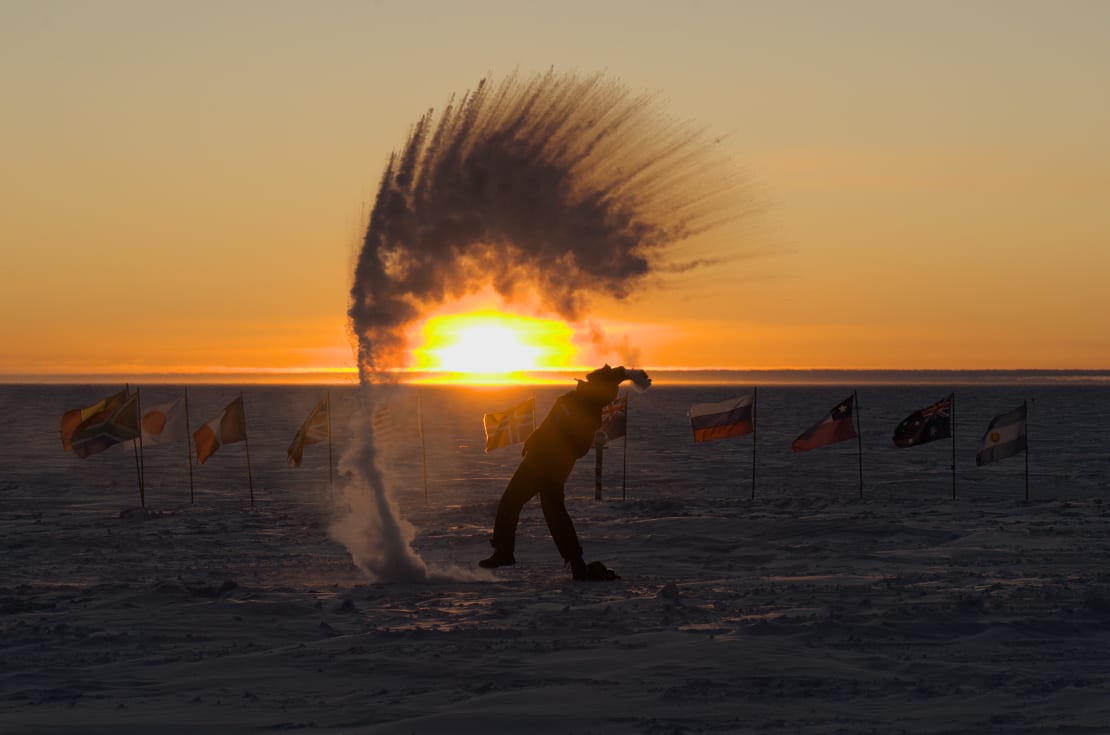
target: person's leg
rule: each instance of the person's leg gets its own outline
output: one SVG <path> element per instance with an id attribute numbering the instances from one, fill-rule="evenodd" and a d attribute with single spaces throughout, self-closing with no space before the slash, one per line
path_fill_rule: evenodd
<path id="1" fill-rule="evenodd" d="M 506 488 L 498 505 L 491 542 L 495 549 L 495 554 L 486 562 L 492 562 L 486 566 L 496 566 L 513 563 L 515 547 L 515 537 L 520 514 L 524 505 L 538 492 L 535 473 L 523 462 L 517 469 Z"/>
<path id="2" fill-rule="evenodd" d="M 544 481 L 540 488 L 541 505 L 549 530 L 562 558 L 571 565 L 575 578 L 585 571 L 583 552 L 573 523 L 565 507 L 565 485 L 560 482 L 554 482 L 548 479 Z"/>

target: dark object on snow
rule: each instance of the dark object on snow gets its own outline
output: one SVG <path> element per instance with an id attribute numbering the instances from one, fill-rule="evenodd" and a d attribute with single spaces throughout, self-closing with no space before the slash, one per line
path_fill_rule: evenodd
<path id="1" fill-rule="evenodd" d="M 510 553 L 507 554 L 500 551 L 495 548 L 493 554 L 489 557 L 478 562 L 480 567 L 491 569 L 503 566 L 510 566 L 515 564 L 515 557 Z"/>
<path id="2" fill-rule="evenodd" d="M 575 567 L 573 575 L 573 579 L 577 581 L 613 581 L 621 579 L 615 571 L 607 567 L 601 561 L 595 561 L 580 567 Z"/>

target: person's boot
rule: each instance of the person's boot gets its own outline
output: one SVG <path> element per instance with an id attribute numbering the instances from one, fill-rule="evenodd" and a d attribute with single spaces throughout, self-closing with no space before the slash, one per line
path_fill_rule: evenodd
<path id="1" fill-rule="evenodd" d="M 495 548 L 493 554 L 489 557 L 478 562 L 479 566 L 483 568 L 491 569 L 515 564 L 515 558 L 512 552 L 503 552 Z"/>
<path id="2" fill-rule="evenodd" d="M 601 562 L 596 561 L 587 564 L 580 559 L 571 562 L 573 578 L 576 581 L 611 581 L 618 580 L 621 578 L 616 573 Z"/>

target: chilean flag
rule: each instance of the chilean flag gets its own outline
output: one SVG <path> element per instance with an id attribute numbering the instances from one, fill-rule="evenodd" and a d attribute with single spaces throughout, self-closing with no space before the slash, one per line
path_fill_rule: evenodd
<path id="1" fill-rule="evenodd" d="M 791 446 L 793 451 L 797 452 L 806 451 L 853 438 L 857 436 L 854 420 L 854 410 L 855 392 L 832 409 L 825 417 L 794 440 Z"/>

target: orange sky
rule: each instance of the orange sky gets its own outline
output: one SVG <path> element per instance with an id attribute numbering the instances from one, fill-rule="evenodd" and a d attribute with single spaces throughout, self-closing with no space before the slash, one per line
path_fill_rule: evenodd
<path id="1" fill-rule="evenodd" d="M 1109 5 L 1097 2 L 936 4 L 703 2 L 696 5 L 567 2 L 555 14 L 538 5 L 497 2 L 469 4 L 331 2 L 323 6 L 255 2 L 166 5 L 107 0 L 99 3 L 6 3 L 0 7 L 0 138 L 3 142 L 0 295 L 0 376 L 354 368 L 345 310 L 355 256 L 383 165 L 419 115 L 487 76 L 555 69 L 611 75 L 635 90 L 657 91 L 664 111 L 724 137 L 720 148 L 768 204 L 759 218 L 684 245 L 686 254 L 740 255 L 732 262 L 654 281 L 623 302 L 596 303 L 571 340 L 578 352 L 558 358 L 572 365 L 634 361 L 647 367 L 830 368 L 1110 368 L 1110 137 Z"/>

